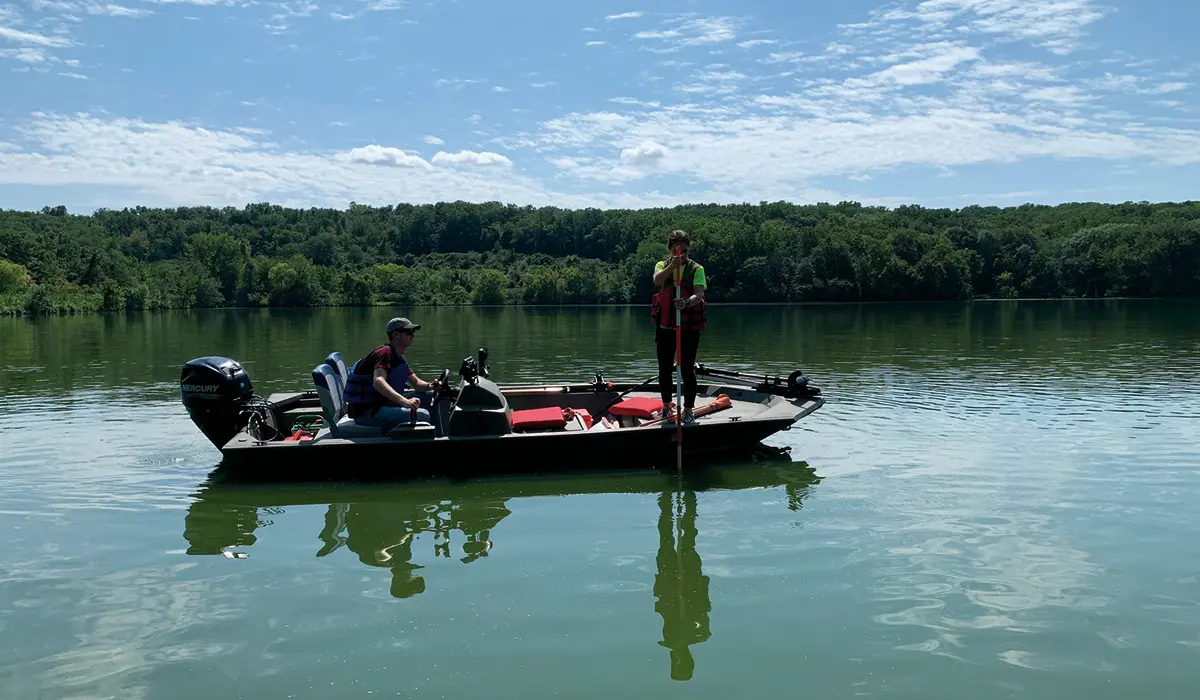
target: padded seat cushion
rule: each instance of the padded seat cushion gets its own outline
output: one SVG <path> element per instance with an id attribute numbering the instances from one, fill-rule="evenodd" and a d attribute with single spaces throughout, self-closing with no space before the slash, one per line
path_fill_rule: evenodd
<path id="1" fill-rule="evenodd" d="M 609 409 L 609 414 L 620 416 L 627 416 L 646 419 L 653 418 L 655 412 L 662 410 L 663 404 L 661 398 L 647 397 L 631 397 L 622 400 Z"/>
<path id="2" fill-rule="evenodd" d="M 312 375 L 326 425 L 334 427 L 345 414 L 345 407 L 343 393 L 343 388 L 336 370 L 327 364 L 321 364 L 313 369 Z M 335 426 L 333 431 L 336 435 L 338 431 Z"/>
<path id="3" fill-rule="evenodd" d="M 511 415 L 512 432 L 522 432 L 534 430 L 561 429 L 567 424 L 567 418 L 564 411 L 561 407 L 552 406 L 543 408 L 514 411 Z"/>
<path id="4" fill-rule="evenodd" d="M 334 351 L 329 354 L 325 359 L 325 364 L 329 366 L 336 371 L 337 378 L 340 380 L 340 384 L 344 393 L 347 384 L 349 373 L 346 363 L 340 352 Z"/>
<path id="5" fill-rule="evenodd" d="M 352 418 L 345 416 L 337 422 L 337 432 L 340 437 L 350 438 L 361 437 L 383 437 L 385 434 L 382 428 L 375 426 L 366 426 L 360 425 Z"/>

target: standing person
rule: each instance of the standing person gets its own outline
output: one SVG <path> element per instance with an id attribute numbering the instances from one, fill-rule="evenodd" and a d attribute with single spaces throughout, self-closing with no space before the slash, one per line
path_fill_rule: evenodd
<path id="1" fill-rule="evenodd" d="M 412 371 L 404 354 L 413 345 L 416 331 L 422 327 L 404 318 L 392 318 L 384 329 L 389 343 L 380 346 L 356 362 L 349 375 L 346 389 L 347 415 L 360 425 L 381 427 L 385 433 L 397 425 L 411 422 L 413 409 L 417 409 L 417 420 L 432 423 L 441 435 L 440 416 L 431 416 L 427 407 L 429 402 L 428 392 L 438 386 L 437 382 L 424 382 Z M 406 391 L 410 386 L 417 393 Z"/>
<path id="2" fill-rule="evenodd" d="M 670 232 L 667 243 L 670 256 L 655 265 L 653 279 L 657 291 L 652 300 L 652 317 L 656 327 L 655 338 L 659 371 L 659 381 L 665 415 L 669 413 L 674 384 L 672 378 L 676 354 L 675 311 L 680 308 L 681 347 L 680 360 L 683 387 L 682 420 L 685 424 L 695 421 L 692 415 L 697 389 L 695 363 L 701 331 L 706 327 L 706 279 L 704 267 L 689 257 L 691 237 L 681 229 Z M 680 271 L 681 296 L 677 300 L 674 275 L 676 270 Z"/>

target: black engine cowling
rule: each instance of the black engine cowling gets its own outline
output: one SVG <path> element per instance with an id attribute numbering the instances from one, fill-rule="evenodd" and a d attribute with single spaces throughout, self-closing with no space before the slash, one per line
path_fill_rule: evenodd
<path id="1" fill-rule="evenodd" d="M 242 410 L 253 397 L 253 389 L 249 375 L 240 363 L 229 358 L 219 357 L 202 357 L 190 361 L 183 366 L 180 381 L 181 400 L 193 422 L 214 445 L 221 448 L 244 427 L 241 418 Z"/>

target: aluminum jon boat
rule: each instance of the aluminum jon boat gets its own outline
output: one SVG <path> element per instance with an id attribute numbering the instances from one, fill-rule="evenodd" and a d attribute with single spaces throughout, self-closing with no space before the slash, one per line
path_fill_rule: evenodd
<path id="1" fill-rule="evenodd" d="M 656 378 L 639 384 L 606 382 L 601 373 L 579 383 L 499 386 L 489 378 L 486 347 L 462 360 L 457 387 L 450 384 L 448 368 L 440 375 L 442 389 L 432 395 L 430 411 L 437 411 L 443 435 L 431 423 L 416 421 L 389 430 L 360 426 L 347 416 L 343 394 L 349 370 L 340 352 L 332 352 L 312 370 L 314 386 L 311 390 L 256 396 L 249 375 L 238 361 L 224 357 L 200 357 L 183 365 L 180 383 L 181 399 L 192 421 L 223 455 L 220 467 L 262 479 L 353 478 L 390 479 L 399 477 L 499 473 L 533 473 L 598 468 L 675 465 L 677 430 L 672 407 L 663 410 Z M 786 377 L 755 375 L 697 365 L 695 420 L 681 429 L 684 466 L 721 457 L 747 457 L 767 448 L 761 441 L 789 427 L 825 404 L 820 392 L 799 369 Z"/>

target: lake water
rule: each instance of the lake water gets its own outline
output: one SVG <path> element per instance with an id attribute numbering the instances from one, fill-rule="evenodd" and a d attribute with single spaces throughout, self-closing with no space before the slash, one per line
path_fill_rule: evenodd
<path id="1" fill-rule="evenodd" d="M 409 357 L 426 380 L 486 344 L 498 382 L 649 378 L 656 370 L 647 313 L 637 309 L 354 309 L 206 312 L 0 320 L 0 698 L 568 698 L 649 697 L 726 698 L 1200 698 L 1200 446 L 1200 302 L 1083 301 L 713 308 L 698 358 L 709 365 L 784 373 L 800 367 L 824 390 L 828 404 L 770 443 L 791 448 L 792 464 L 734 464 L 683 479 L 652 473 L 394 485 L 246 486 L 208 481 L 219 455 L 188 419 L 178 400 L 179 367 L 190 358 L 216 353 L 243 361 L 259 393 L 310 388 L 310 369 L 335 348 L 351 361 L 379 343 L 387 317 L 405 313 L 425 327 Z"/>

